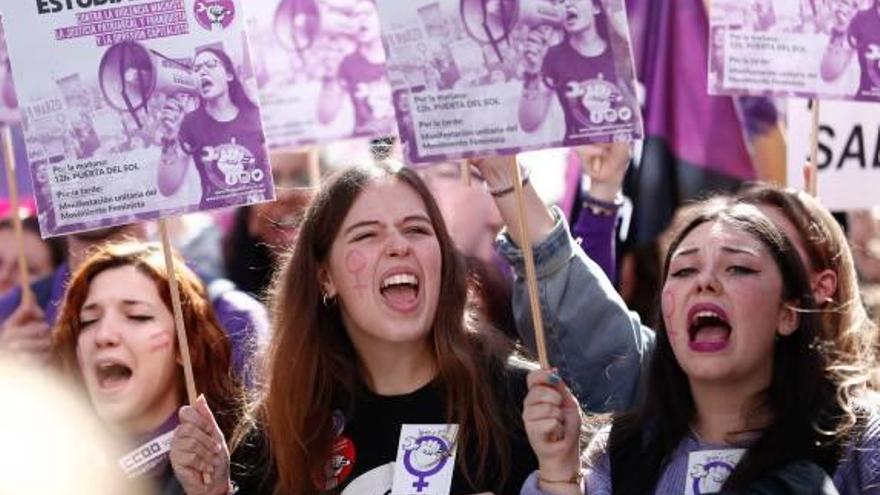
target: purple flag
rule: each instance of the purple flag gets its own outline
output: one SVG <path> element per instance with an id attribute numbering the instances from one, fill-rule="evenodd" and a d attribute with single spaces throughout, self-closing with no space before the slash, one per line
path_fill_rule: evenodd
<path id="1" fill-rule="evenodd" d="M 754 178 L 752 161 L 746 146 L 743 126 L 740 121 L 735 100 L 726 96 L 709 96 L 707 89 L 707 81 L 709 22 L 702 0 L 633 0 L 627 3 L 638 77 L 645 89 L 644 113 L 646 138 L 641 165 L 631 178 L 628 189 L 635 201 L 634 236 L 636 242 L 650 241 L 666 227 L 676 207 L 685 200 L 697 197 L 707 190 L 732 190 L 742 181 Z"/>

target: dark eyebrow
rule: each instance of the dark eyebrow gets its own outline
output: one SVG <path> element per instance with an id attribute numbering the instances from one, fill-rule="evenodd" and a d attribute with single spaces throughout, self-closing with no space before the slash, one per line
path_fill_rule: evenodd
<path id="1" fill-rule="evenodd" d="M 133 300 L 131 299 L 121 300 L 122 305 L 127 306 L 143 305 L 145 306 L 152 307 L 153 305 L 147 301 Z M 85 305 L 81 308 L 80 312 L 94 310 L 99 308 L 99 304 L 94 302 Z"/>
<path id="2" fill-rule="evenodd" d="M 404 218 L 400 223 L 406 223 L 416 221 L 425 222 L 431 224 L 431 220 L 425 215 L 421 214 L 416 214 L 414 215 L 410 215 Z"/>
<path id="3" fill-rule="evenodd" d="M 349 234 L 352 231 L 358 228 L 378 225 L 380 222 L 373 220 L 371 221 L 364 221 L 358 222 L 348 227 L 344 232 L 345 235 Z"/>

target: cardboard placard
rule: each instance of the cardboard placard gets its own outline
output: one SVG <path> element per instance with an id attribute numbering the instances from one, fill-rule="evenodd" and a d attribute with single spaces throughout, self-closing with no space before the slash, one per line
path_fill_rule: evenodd
<path id="1" fill-rule="evenodd" d="M 711 38 L 709 58 L 709 91 L 713 94 L 768 94 L 880 102 L 880 0 L 714 0 L 711 5 Z"/>
<path id="2" fill-rule="evenodd" d="M 581 0 L 561 3 L 553 0 L 377 0 L 388 56 L 388 77 L 392 86 L 400 136 L 409 162 L 437 161 L 494 154 L 511 154 L 526 150 L 600 142 L 627 141 L 642 137 L 641 116 L 636 98 L 634 74 L 625 8 L 622 0 Z"/>
<path id="3" fill-rule="evenodd" d="M 240 0 L 95 0 L 83 1 L 41 0 L 5 3 L 6 33 L 21 111 L 29 162 L 43 236 L 52 236 L 129 223 L 181 213 L 242 205 L 274 199 L 274 190 L 257 104 Z"/>

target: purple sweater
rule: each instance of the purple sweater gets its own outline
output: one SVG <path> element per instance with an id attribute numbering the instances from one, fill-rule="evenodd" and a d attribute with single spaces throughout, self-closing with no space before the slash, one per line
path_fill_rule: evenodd
<path id="1" fill-rule="evenodd" d="M 855 446 L 849 448 L 844 458 L 833 475 L 833 483 L 841 495 L 880 495 L 880 413 L 875 412 L 869 420 L 867 427 Z M 688 477 L 689 453 L 702 450 L 716 450 L 730 448 L 730 446 L 710 444 L 688 435 L 681 443 L 672 456 L 655 489 L 654 494 L 685 494 L 685 484 Z M 595 466 L 587 472 L 586 482 L 588 495 L 612 495 L 610 463 L 607 453 L 600 456 Z M 519 495 L 546 495 L 537 487 L 537 476 L 534 472 L 526 481 Z M 609 430 L 607 428 L 592 441 L 606 443 Z"/>
<path id="2" fill-rule="evenodd" d="M 230 339 L 232 347 L 233 366 L 238 375 L 246 383 L 252 383 L 252 372 L 249 368 L 251 358 L 258 346 L 269 334 L 269 324 L 267 312 L 263 305 L 243 292 L 236 290 L 231 282 L 223 279 L 218 279 L 206 284 L 208 293 L 221 326 L 225 329 Z M 71 275 L 68 265 L 64 263 L 53 274 L 32 284 L 33 290 L 49 325 L 54 325 L 65 294 L 65 287 Z M 15 310 L 21 302 L 21 289 L 17 287 L 0 297 L 0 326 Z"/>

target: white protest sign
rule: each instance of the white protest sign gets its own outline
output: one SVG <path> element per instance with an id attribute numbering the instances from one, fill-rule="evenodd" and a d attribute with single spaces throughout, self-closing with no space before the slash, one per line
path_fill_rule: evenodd
<path id="1" fill-rule="evenodd" d="M 822 102 L 818 138 L 818 193 L 823 204 L 831 210 L 848 210 L 865 208 L 880 204 L 880 104 L 837 101 Z M 788 123 L 787 136 L 788 148 L 787 169 L 788 185 L 800 190 L 804 188 L 803 167 L 809 158 L 811 121 L 808 100 L 791 98 L 788 101 Z"/>
<path id="2" fill-rule="evenodd" d="M 880 0 L 714 0 L 711 4 L 710 25 L 709 92 L 713 94 L 771 94 L 880 102 Z"/>
<path id="3" fill-rule="evenodd" d="M 274 188 L 262 131 L 259 107 L 252 96 L 255 92 L 240 0 L 38 0 L 2 3 L 7 41 L 16 86 L 42 234 L 51 236 L 140 221 L 174 214 L 236 206 L 274 199 Z"/>

